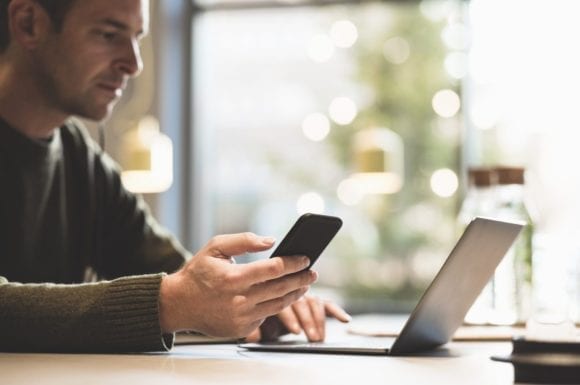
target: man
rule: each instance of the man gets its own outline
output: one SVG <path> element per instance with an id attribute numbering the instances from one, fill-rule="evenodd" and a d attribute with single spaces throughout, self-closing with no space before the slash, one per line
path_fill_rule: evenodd
<path id="1" fill-rule="evenodd" d="M 170 349 L 175 331 L 192 330 L 215 336 L 246 337 L 252 340 L 261 338 L 260 326 L 266 318 L 278 313 L 278 318 L 289 331 L 297 333 L 303 329 L 310 340 L 324 339 L 324 318 L 326 313 L 346 322 L 349 316 L 337 306 L 302 296 L 317 277 L 314 271 L 302 271 L 308 262 L 306 257 L 281 257 L 240 265 L 235 264 L 232 256 L 269 249 L 275 240 L 248 233 L 216 236 L 194 255 L 190 255 L 153 220 L 142 200 L 123 189 L 116 166 L 89 138 L 79 123 L 69 118 L 74 115 L 96 120 L 107 118 L 130 78 L 138 75 L 142 68 L 138 41 L 148 32 L 148 0 L 0 0 L 0 277 L 0 350 L 43 351 L 138 351 Z M 111 281 L 84 283 L 92 274 Z"/>

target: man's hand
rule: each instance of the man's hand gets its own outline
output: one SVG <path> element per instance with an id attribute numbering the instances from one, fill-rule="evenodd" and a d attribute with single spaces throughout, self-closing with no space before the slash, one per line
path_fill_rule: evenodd
<path id="1" fill-rule="evenodd" d="M 269 317 L 261 327 L 256 329 L 246 337 L 246 342 L 252 342 L 273 340 L 289 332 L 294 334 L 298 334 L 304 332 L 309 341 L 317 342 L 325 340 L 325 324 L 327 316 L 335 318 L 344 323 L 349 322 L 352 317 L 336 304 L 311 296 L 304 296 L 286 308 L 275 317 Z"/>
<path id="2" fill-rule="evenodd" d="M 309 265 L 308 257 L 277 257 L 246 264 L 236 265 L 232 257 L 246 253 L 266 250 L 272 247 L 274 239 L 259 237 L 250 233 L 238 234 L 216 236 L 176 273 L 166 276 L 162 279 L 160 293 L 160 323 L 163 332 L 173 332 L 181 330 L 193 330 L 211 336 L 244 337 L 259 327 L 266 317 L 277 314 L 304 295 L 310 286 L 318 277 L 314 271 L 301 271 Z"/>

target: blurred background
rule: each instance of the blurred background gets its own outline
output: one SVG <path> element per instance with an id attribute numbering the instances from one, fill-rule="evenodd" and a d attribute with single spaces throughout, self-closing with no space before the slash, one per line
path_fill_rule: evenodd
<path id="1" fill-rule="evenodd" d="M 134 82 L 106 127 L 106 148 L 128 172 L 124 178 L 127 187 L 144 194 L 158 220 L 172 231 L 194 252 L 215 234 L 251 231 L 281 239 L 300 213 L 313 212 L 341 216 L 345 225 L 316 265 L 321 277 L 314 290 L 341 303 L 351 312 L 409 312 L 433 277 L 463 229 L 458 217 L 470 185 L 467 171 L 474 167 L 517 166 L 525 169 L 525 197 L 534 231 L 533 258 L 534 276 L 547 297 L 561 296 L 567 312 L 578 320 L 580 273 L 580 168 L 580 117 L 578 108 L 580 89 L 579 2 L 572 0 L 424 0 L 420 1 L 258 0 L 151 1 L 151 35 L 142 43 L 146 71 Z M 267 257 L 268 253 L 243 257 L 247 260 Z"/>

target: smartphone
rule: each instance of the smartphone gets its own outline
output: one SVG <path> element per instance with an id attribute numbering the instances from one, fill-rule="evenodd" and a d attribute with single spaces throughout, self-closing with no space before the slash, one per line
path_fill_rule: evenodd
<path id="1" fill-rule="evenodd" d="M 274 251 L 270 258 L 277 256 L 283 256 L 306 255 L 310 260 L 310 264 L 305 270 L 309 270 L 340 229 L 342 225 L 342 220 L 338 217 L 307 213 L 298 218 L 298 219 Z"/>

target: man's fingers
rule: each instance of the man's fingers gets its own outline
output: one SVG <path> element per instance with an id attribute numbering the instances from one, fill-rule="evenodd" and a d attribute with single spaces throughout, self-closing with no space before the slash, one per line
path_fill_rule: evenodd
<path id="1" fill-rule="evenodd" d="M 245 282 L 244 283 L 249 286 L 254 284 L 272 280 L 278 278 L 301 271 L 308 267 L 310 262 L 306 256 L 294 256 L 290 257 L 276 257 L 237 266 L 240 270 L 240 276 L 244 278 Z"/>
<path id="2" fill-rule="evenodd" d="M 247 297 L 251 299 L 253 303 L 259 303 L 264 302 L 281 297 L 297 289 L 308 286 L 315 282 L 318 276 L 316 272 L 312 271 L 302 271 L 304 272 L 297 273 L 287 276 L 253 285 L 247 292 Z"/>
<path id="3" fill-rule="evenodd" d="M 320 341 L 321 337 L 309 304 L 306 300 L 300 300 L 293 304 L 292 307 L 309 341 Z"/>
<path id="4" fill-rule="evenodd" d="M 245 338 L 245 342 L 259 342 L 261 339 L 261 332 L 260 328 L 257 328 L 247 336 Z"/>
<path id="5" fill-rule="evenodd" d="M 326 322 L 325 317 L 325 306 L 323 301 L 317 297 L 307 297 L 306 300 L 310 307 L 314 320 L 316 326 L 321 340 L 325 340 L 325 326 Z"/>
<path id="6" fill-rule="evenodd" d="M 324 306 L 325 308 L 326 315 L 333 317 L 337 319 L 342 322 L 346 323 L 351 321 L 352 317 L 345 311 L 339 306 L 331 302 L 325 302 Z"/>
<path id="7" fill-rule="evenodd" d="M 242 255 L 248 252 L 257 252 L 266 250 L 272 247 L 275 241 L 272 237 L 262 237 L 252 233 L 245 233 L 222 235 L 216 236 L 210 240 L 206 246 L 206 248 L 212 256 L 221 257 L 225 256 L 226 257 Z"/>
<path id="8" fill-rule="evenodd" d="M 257 305 L 254 309 L 253 316 L 256 318 L 266 318 L 281 312 L 285 308 L 303 296 L 307 292 L 308 288 L 301 288 L 283 296 L 269 301 L 263 302 Z"/>
<path id="9" fill-rule="evenodd" d="M 292 308 L 293 307 L 287 307 L 281 311 L 277 316 L 289 331 L 294 334 L 299 334 L 301 331 L 300 324 Z"/>

